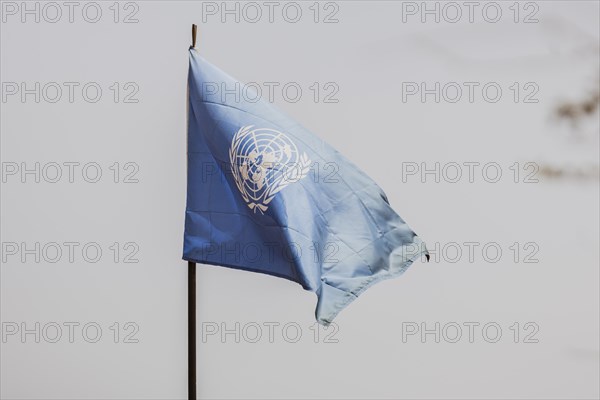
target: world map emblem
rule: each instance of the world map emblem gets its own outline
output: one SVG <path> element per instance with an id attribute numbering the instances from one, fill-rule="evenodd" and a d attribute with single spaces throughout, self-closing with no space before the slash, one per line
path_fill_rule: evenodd
<path id="1" fill-rule="evenodd" d="M 233 137 L 229 152 L 232 174 L 238 190 L 249 208 L 262 214 L 267 210 L 270 203 L 279 192 L 289 185 L 299 181 L 307 175 L 310 169 L 311 162 L 305 152 L 300 153 L 296 145 L 287 135 L 274 129 L 256 128 L 251 125 L 241 127 Z"/>

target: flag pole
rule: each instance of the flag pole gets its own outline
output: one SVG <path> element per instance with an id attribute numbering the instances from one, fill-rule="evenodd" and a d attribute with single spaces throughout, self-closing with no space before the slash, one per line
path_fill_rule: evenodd
<path id="1" fill-rule="evenodd" d="M 188 396 L 189 400 L 197 400 L 196 363 L 196 263 L 194 262 L 188 261 Z M 192 27 L 192 48 L 194 48 L 196 44 L 197 25 L 193 24 Z"/>
<path id="2" fill-rule="evenodd" d="M 196 263 L 192 262 L 188 262 L 188 396 L 189 400 L 196 400 L 197 397 L 196 392 Z"/>

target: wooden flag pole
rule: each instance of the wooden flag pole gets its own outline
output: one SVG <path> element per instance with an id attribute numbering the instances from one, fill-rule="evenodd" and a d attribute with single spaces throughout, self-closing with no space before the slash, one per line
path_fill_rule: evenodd
<path id="1" fill-rule="evenodd" d="M 196 361 L 196 263 L 194 262 L 188 261 L 188 396 L 189 400 L 197 400 Z M 192 26 L 192 48 L 194 48 L 196 44 L 196 39 L 197 27 L 194 23 Z"/>

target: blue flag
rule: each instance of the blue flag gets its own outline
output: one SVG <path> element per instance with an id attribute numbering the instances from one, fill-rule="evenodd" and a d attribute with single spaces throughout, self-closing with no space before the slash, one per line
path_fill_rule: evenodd
<path id="1" fill-rule="evenodd" d="M 257 93 L 204 60 L 195 49 L 191 47 L 188 83 L 188 167 L 187 200 L 183 260 L 263 273 L 288 279 L 317 294 L 316 318 L 321 324 L 328 325 L 340 311 L 376 282 L 402 274 L 418 258 L 428 254 L 423 242 L 392 209 L 384 192 L 364 173 L 330 146 L 260 97 Z"/>

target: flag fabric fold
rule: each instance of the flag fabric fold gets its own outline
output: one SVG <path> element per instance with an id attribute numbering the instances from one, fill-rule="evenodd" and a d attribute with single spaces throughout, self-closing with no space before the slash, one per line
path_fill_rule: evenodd
<path id="1" fill-rule="evenodd" d="M 195 49 L 191 47 L 188 83 L 188 176 L 183 258 L 188 261 L 264 273 L 294 281 L 317 295 L 316 319 L 324 325 L 330 324 L 337 314 L 369 287 L 378 281 L 400 275 L 417 259 L 428 254 L 423 242 L 392 209 L 385 194 L 370 178 L 334 149 L 245 86 L 202 58 Z"/>

